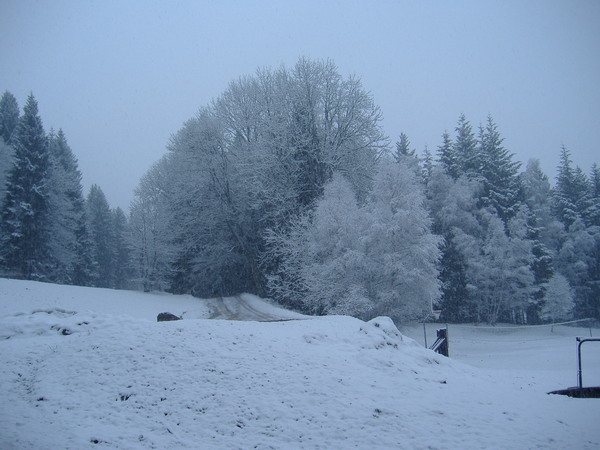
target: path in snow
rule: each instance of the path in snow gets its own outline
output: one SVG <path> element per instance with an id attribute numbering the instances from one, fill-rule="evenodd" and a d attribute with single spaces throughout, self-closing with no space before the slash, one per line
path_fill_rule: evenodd
<path id="1" fill-rule="evenodd" d="M 210 319 L 216 319 L 268 322 L 291 320 L 306 318 L 306 316 L 272 305 L 257 297 L 247 294 L 243 294 L 232 297 L 220 297 L 207 300 L 207 306 L 211 309 Z"/>

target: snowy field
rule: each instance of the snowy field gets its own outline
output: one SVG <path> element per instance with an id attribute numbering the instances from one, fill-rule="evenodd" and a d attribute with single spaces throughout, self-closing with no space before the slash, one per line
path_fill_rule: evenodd
<path id="1" fill-rule="evenodd" d="M 589 336 L 588 328 L 555 328 L 491 330 L 450 326 L 450 359 L 435 354 L 407 336 L 423 341 L 422 326 L 403 327 L 404 336 L 385 317 L 366 322 L 339 316 L 272 322 L 207 320 L 216 313 L 211 302 L 190 297 L 71 287 L 0 279 L 0 449 L 134 449 L 159 448 L 226 449 L 276 448 L 367 449 L 530 449 L 600 449 L 600 400 L 547 395 L 547 391 L 576 385 L 575 335 Z M 600 384 L 600 345 L 584 349 L 584 384 Z M 292 315 L 251 297 L 252 308 L 269 315 L 289 319 Z M 187 320 L 156 323 L 156 315 L 166 310 Z M 428 341 L 433 342 L 435 326 L 431 326 Z"/>

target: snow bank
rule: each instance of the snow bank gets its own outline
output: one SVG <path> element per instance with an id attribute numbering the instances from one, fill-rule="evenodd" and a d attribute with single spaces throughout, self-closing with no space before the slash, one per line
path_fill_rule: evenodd
<path id="1" fill-rule="evenodd" d="M 38 449 L 45 448 L 205 448 L 209 449 L 262 448 L 598 448 L 600 439 L 596 431 L 597 403 L 550 396 L 536 388 L 535 380 L 513 380 L 445 358 L 423 348 L 399 332 L 388 318 L 377 318 L 367 323 L 343 315 L 305 320 L 266 323 L 216 320 L 189 320 L 155 323 L 156 313 L 166 309 L 180 314 L 197 299 L 66 287 L 0 280 L 2 312 L 0 319 L 0 389 L 4 401 L 0 413 L 0 448 Z M 46 305 L 39 296 L 39 288 L 47 293 Z"/>

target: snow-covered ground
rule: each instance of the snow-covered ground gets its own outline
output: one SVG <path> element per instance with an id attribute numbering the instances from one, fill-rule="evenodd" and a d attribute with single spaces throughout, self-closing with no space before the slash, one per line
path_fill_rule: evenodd
<path id="1" fill-rule="evenodd" d="M 273 448 L 405 448 L 409 449 L 532 448 L 600 448 L 600 400 L 547 395 L 547 391 L 576 384 L 575 335 L 589 335 L 588 329 L 535 329 L 495 331 L 450 326 L 451 358 L 440 357 L 399 332 L 386 317 L 365 323 L 349 317 L 337 316 L 275 322 L 206 320 L 216 314 L 211 302 L 190 297 L 71 287 L 0 279 L 0 449 L 163 448 L 224 449 Z M 291 318 L 276 308 L 253 297 L 244 303 L 268 316 Z M 600 362 L 591 356 L 599 351 L 590 345 L 584 379 L 600 374 Z M 165 310 L 191 320 L 156 322 L 156 315 Z M 422 340 L 423 328 L 416 326 L 403 329 L 406 334 Z"/>

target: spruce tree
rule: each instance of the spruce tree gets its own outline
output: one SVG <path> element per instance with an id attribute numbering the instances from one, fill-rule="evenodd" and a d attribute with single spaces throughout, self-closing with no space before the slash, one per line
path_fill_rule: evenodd
<path id="1" fill-rule="evenodd" d="M 129 239 L 128 235 L 129 231 L 129 227 L 126 216 L 121 208 L 117 207 L 112 211 L 113 233 L 112 243 L 114 260 L 113 269 L 113 287 L 117 289 L 126 289 L 130 280 L 131 271 L 130 256 L 130 250 L 128 245 Z"/>
<path id="2" fill-rule="evenodd" d="M 23 115 L 20 119 L 12 137 L 14 152 L 14 164 L 9 174 L 6 196 L 2 212 L 2 241 L 1 254 L 3 264 L 9 275 L 27 279 L 45 279 L 48 272 L 49 249 L 48 244 L 48 172 L 49 160 L 46 135 L 43 129 L 42 121 L 38 114 L 38 106 L 34 97 L 30 94 L 23 111 Z"/>
<path id="3" fill-rule="evenodd" d="M 421 179 L 423 178 L 423 172 L 420 166 L 418 157 L 415 150 L 410 148 L 411 146 L 409 139 L 405 133 L 401 133 L 399 141 L 396 144 L 396 149 L 393 155 L 394 160 L 398 163 L 406 163 L 418 174 Z"/>
<path id="4" fill-rule="evenodd" d="M 479 150 L 480 178 L 483 184 L 483 189 L 480 206 L 493 208 L 501 219 L 506 223 L 517 213 L 522 197 L 522 189 L 518 173 L 521 164 L 512 160 L 514 155 L 508 152 L 503 146 L 503 140 L 491 116 L 488 117 L 486 126 L 480 128 Z"/>
<path id="5" fill-rule="evenodd" d="M 416 157 L 415 150 L 410 148 L 410 141 L 405 133 L 401 133 L 399 141 L 396 144 L 396 150 L 393 156 L 397 163 L 404 157 Z"/>
<path id="6" fill-rule="evenodd" d="M 591 226 L 600 226 L 600 168 L 595 164 L 591 168 L 590 183 L 590 205 L 586 212 L 586 216 Z"/>
<path id="7" fill-rule="evenodd" d="M 447 131 L 442 135 L 443 142 L 438 148 L 438 159 L 442 167 L 446 173 L 456 180 L 461 175 L 461 171 L 458 159 L 456 154 L 454 145 L 448 132 Z"/>
<path id="8" fill-rule="evenodd" d="M 0 99 L 0 137 L 6 144 L 10 144 L 12 140 L 11 138 L 18 123 L 19 115 L 19 109 L 17 101 L 13 95 L 10 92 L 6 91 Z"/>
<path id="9" fill-rule="evenodd" d="M 469 293 L 467 289 L 466 264 L 465 257 L 455 245 L 452 232 L 448 232 L 445 240 L 445 244 L 442 248 L 442 255 L 440 263 L 440 273 L 439 277 L 442 287 L 442 293 L 440 305 L 442 311 L 440 319 L 447 321 L 458 322 L 469 320 L 473 318 L 470 313 L 468 301 L 469 297 Z"/>
<path id="10" fill-rule="evenodd" d="M 113 241 L 113 224 L 111 212 L 109 205 L 103 192 L 100 187 L 94 184 L 91 187 L 86 200 L 86 213 L 88 221 L 89 232 L 93 250 L 93 262 L 96 269 L 93 278 L 92 285 L 98 287 L 113 287 L 114 281 L 114 275 L 113 266 L 114 262 Z"/>
<path id="11" fill-rule="evenodd" d="M 50 245 L 55 266 L 53 272 L 53 281 L 72 284 L 86 284 L 86 278 L 84 274 L 90 270 L 89 243 L 85 221 L 85 206 L 81 183 L 82 177 L 78 167 L 78 162 L 67 142 L 64 132 L 60 129 L 56 135 L 52 131 L 49 136 L 49 151 L 51 160 L 50 171 L 50 224 L 52 232 L 50 238 Z"/>
<path id="12" fill-rule="evenodd" d="M 426 186 L 431 178 L 434 168 L 434 164 L 432 155 L 426 144 L 424 151 L 423 158 L 423 179 Z"/>
<path id="13" fill-rule="evenodd" d="M 572 165 L 570 153 L 564 145 L 561 150 L 561 154 L 555 188 L 553 192 L 553 211 L 557 218 L 567 227 L 574 223 L 581 215 L 577 205 L 580 194 L 577 190 L 577 186 L 575 170 Z"/>
<path id="14" fill-rule="evenodd" d="M 463 113 L 460 117 L 456 129 L 456 138 L 453 144 L 453 150 L 458 166 L 458 176 L 464 175 L 471 179 L 478 179 L 481 167 L 480 166 L 479 156 L 476 139 L 471 126 Z"/>

